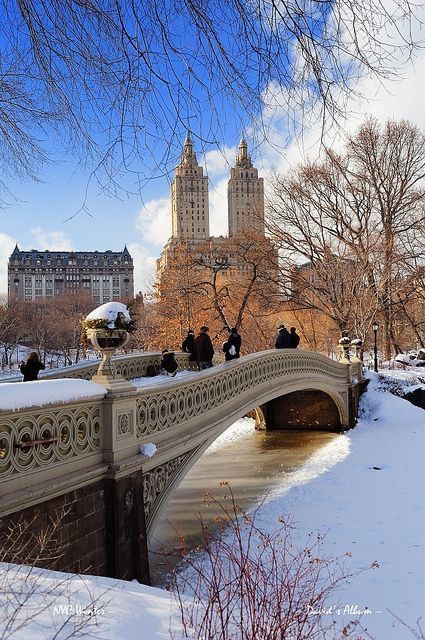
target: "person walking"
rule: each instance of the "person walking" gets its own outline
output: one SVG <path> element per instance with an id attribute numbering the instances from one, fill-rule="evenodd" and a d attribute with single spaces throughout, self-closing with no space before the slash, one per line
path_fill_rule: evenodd
<path id="1" fill-rule="evenodd" d="M 236 359 L 240 357 L 241 337 L 236 328 L 231 328 L 229 337 L 227 341 L 223 345 L 223 351 L 225 354 L 225 361 L 230 361 Z"/>
<path id="2" fill-rule="evenodd" d="M 41 362 L 39 356 L 37 352 L 32 352 L 29 356 L 26 363 L 23 360 L 20 365 L 20 370 L 23 375 L 23 381 L 36 381 L 40 370 L 45 369 L 45 365 Z"/>
<path id="3" fill-rule="evenodd" d="M 163 370 L 168 374 L 174 376 L 176 375 L 178 366 L 174 356 L 174 352 L 169 352 L 167 348 L 162 351 L 162 359 L 160 365 L 162 370 Z"/>
<path id="4" fill-rule="evenodd" d="M 289 339 L 290 335 L 288 331 L 285 327 L 284 325 L 281 325 L 278 330 L 278 335 L 275 342 L 275 348 L 279 349 L 284 348 L 289 348 Z"/>
<path id="5" fill-rule="evenodd" d="M 193 362 L 197 360 L 196 354 L 195 339 L 195 335 L 193 330 L 189 329 L 186 337 L 183 341 L 182 346 L 182 351 L 189 354 L 189 362 Z"/>
<path id="6" fill-rule="evenodd" d="M 300 341 L 300 337 L 296 332 L 296 328 L 291 326 L 290 330 L 289 339 L 289 347 L 292 348 L 297 348 Z"/>
<path id="7" fill-rule="evenodd" d="M 210 338 L 208 334 L 209 328 L 206 326 L 201 326 L 199 335 L 196 337 L 195 342 L 196 356 L 199 370 L 207 369 L 213 366 L 212 361 L 214 353 L 214 349 Z"/>

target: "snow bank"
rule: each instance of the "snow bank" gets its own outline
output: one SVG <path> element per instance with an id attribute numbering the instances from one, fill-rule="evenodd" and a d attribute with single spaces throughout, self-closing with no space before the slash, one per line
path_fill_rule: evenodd
<path id="1" fill-rule="evenodd" d="M 15 640 L 50 640 L 64 640 L 71 637 L 77 626 L 83 622 L 84 627 L 74 636 L 94 640 L 101 638 L 113 640 L 171 640 L 180 640 L 183 636 L 179 622 L 177 609 L 173 607 L 172 596 L 166 591 L 145 586 L 135 582 L 129 582 L 91 576 L 66 574 L 21 566 L 0 564 L 0 606 L 2 613 L 0 620 L 0 635 Z M 16 609 L 16 618 L 4 636 L 4 625 Z M 18 599 L 25 605 L 17 607 Z M 172 627 L 173 635 L 169 635 Z"/>
<path id="2" fill-rule="evenodd" d="M 251 418 L 245 417 L 238 420 L 232 425 L 220 436 L 216 439 L 204 453 L 204 455 L 209 455 L 224 446 L 242 439 L 249 433 L 253 431 L 255 427 L 255 420 Z"/>
<path id="3" fill-rule="evenodd" d="M 0 411 L 15 411 L 26 408 L 43 406 L 51 404 L 64 403 L 70 402 L 75 400 L 92 398 L 106 395 L 106 389 L 101 385 L 90 381 L 64 378 L 65 379 L 47 380 L 42 380 L 24 383 L 20 382 L 8 383 L 0 385 Z"/>
<path id="4" fill-rule="evenodd" d="M 344 460 L 310 483 L 299 484 L 284 495 L 286 488 L 276 489 L 260 510 L 262 524 L 272 527 L 282 513 L 292 514 L 297 527 L 296 534 L 300 542 L 305 539 L 305 531 L 319 531 L 327 534 L 324 543 L 324 551 L 335 556 L 350 552 L 353 556 L 347 560 L 348 568 L 353 571 L 370 566 L 375 560 L 380 568 L 369 570 L 349 582 L 335 597 L 335 603 L 346 605 L 357 605 L 359 610 L 367 608 L 371 613 L 362 621 L 372 638 L 390 640 L 411 640 L 412 634 L 397 622 L 391 612 L 412 626 L 425 611 L 425 502 L 423 498 L 425 434 L 425 412 L 408 402 L 385 391 L 378 379 L 372 373 L 368 391 L 362 398 L 360 419 L 357 427 L 346 434 L 350 442 L 350 453 Z M 346 623 L 355 616 L 347 614 Z M 326 447 L 317 454 L 326 455 Z M 305 474 L 306 469 L 302 468 L 296 473 Z"/>

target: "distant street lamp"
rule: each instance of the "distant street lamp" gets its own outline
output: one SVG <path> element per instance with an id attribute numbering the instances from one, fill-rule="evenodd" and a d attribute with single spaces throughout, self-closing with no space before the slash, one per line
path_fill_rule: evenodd
<path id="1" fill-rule="evenodd" d="M 378 373 L 378 365 L 377 344 L 377 333 L 379 326 L 376 322 L 372 326 L 372 328 L 374 332 L 374 371 Z"/>

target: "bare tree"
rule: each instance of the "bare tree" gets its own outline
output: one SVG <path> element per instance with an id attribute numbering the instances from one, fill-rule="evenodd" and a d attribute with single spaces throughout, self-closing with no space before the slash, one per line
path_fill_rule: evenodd
<path id="1" fill-rule="evenodd" d="M 22 315 L 23 304 L 18 302 L 10 305 L 5 297 L 0 303 L 0 346 L 2 350 L 1 361 L 1 366 L 3 370 L 7 368 L 11 369 L 13 354 L 18 351 L 19 344 L 23 342 L 25 338 L 25 324 Z M 19 359 L 18 352 L 15 359 Z"/>
<path id="2" fill-rule="evenodd" d="M 411 284 L 418 276 L 423 254 L 425 189 L 425 138 L 422 132 L 406 121 L 388 122 L 382 127 L 371 118 L 347 141 L 345 153 L 340 155 L 326 148 L 324 161 L 301 166 L 286 177 L 277 178 L 270 207 L 269 230 L 275 241 L 281 243 L 283 269 L 292 268 L 292 275 L 286 274 L 287 281 L 303 277 L 302 297 L 305 304 L 320 309 L 332 317 L 341 329 L 355 329 L 363 338 L 374 320 L 379 319 L 383 326 L 383 348 L 387 358 L 391 349 L 398 351 L 396 324 L 398 309 Z M 308 264 L 303 271 L 299 264 L 302 259 Z"/>
<path id="3" fill-rule="evenodd" d="M 223 335 L 226 339 L 231 326 L 244 332 L 244 353 L 269 347 L 275 322 L 274 318 L 264 332 L 260 328 L 267 318 L 272 317 L 280 303 L 277 261 L 277 254 L 269 240 L 253 232 L 200 244 L 190 251 L 184 242 L 178 244 L 168 253 L 167 264 L 159 279 L 157 287 L 158 297 L 155 309 L 157 321 L 156 334 L 162 345 L 169 344 L 170 336 L 181 338 L 189 328 L 195 328 L 207 323 L 216 341 Z"/>
<path id="4" fill-rule="evenodd" d="M 2 190 L 7 189 L 7 177 L 18 175 L 39 176 L 40 167 L 50 159 L 50 144 L 45 142 L 52 127 L 59 131 L 61 143 L 76 152 L 101 185 L 117 192 L 123 172 L 134 172 L 136 186 L 152 175 L 153 166 L 160 176 L 179 151 L 183 130 L 187 130 L 200 140 L 213 144 L 223 123 L 223 108 L 231 106 L 240 127 L 260 120 L 263 107 L 283 107 L 291 120 L 314 108 L 322 118 L 336 118 L 344 109 L 344 98 L 353 91 L 354 80 L 366 73 L 382 79 L 395 75 L 393 58 L 398 46 L 411 55 L 415 46 L 411 33 L 417 19 L 409 0 L 396 0 L 391 10 L 383 0 L 313 0 L 307 3 L 262 0 L 244 3 L 234 0 L 208 4 L 199 0 L 143 0 L 137 4 L 130 0 L 48 0 L 0 0 L 2 19 L 0 26 L 0 159 L 3 169 Z"/>

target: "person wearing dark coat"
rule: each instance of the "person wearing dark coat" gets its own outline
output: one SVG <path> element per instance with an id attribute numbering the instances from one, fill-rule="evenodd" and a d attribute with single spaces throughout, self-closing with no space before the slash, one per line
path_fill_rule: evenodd
<path id="1" fill-rule="evenodd" d="M 176 375 L 178 366 L 174 356 L 174 352 L 169 352 L 166 348 L 162 352 L 161 369 L 165 371 L 168 374 L 174 376 Z"/>
<path id="2" fill-rule="evenodd" d="M 183 341 L 182 346 L 182 351 L 189 354 L 189 361 L 192 362 L 197 360 L 196 356 L 195 337 L 193 330 L 189 329 L 186 337 Z"/>
<path id="3" fill-rule="evenodd" d="M 227 341 L 223 345 L 223 350 L 225 354 L 225 361 L 230 361 L 236 359 L 240 357 L 241 337 L 236 328 L 231 328 L 229 337 Z"/>
<path id="4" fill-rule="evenodd" d="M 29 356 L 26 363 L 23 360 L 20 365 L 20 370 L 23 375 L 23 381 L 36 381 L 40 370 L 45 369 L 45 366 L 40 360 L 37 352 L 32 352 Z"/>
<path id="5" fill-rule="evenodd" d="M 199 335 L 195 338 L 195 344 L 197 361 L 199 370 L 207 369 L 213 366 L 212 361 L 214 354 L 214 349 L 210 338 L 208 335 L 209 328 L 205 326 L 201 326 Z"/>
<path id="6" fill-rule="evenodd" d="M 290 335 L 288 331 L 285 327 L 284 325 L 280 325 L 278 332 L 278 335 L 275 342 L 275 348 L 279 349 L 284 348 L 289 348 L 289 335 Z"/>
<path id="7" fill-rule="evenodd" d="M 296 332 L 296 328 L 291 326 L 290 330 L 289 339 L 289 347 L 292 348 L 297 348 L 300 341 L 300 337 L 299 336 Z"/>

